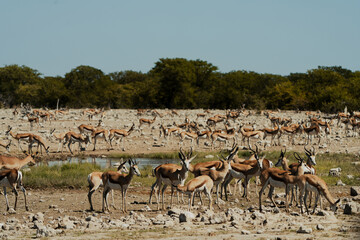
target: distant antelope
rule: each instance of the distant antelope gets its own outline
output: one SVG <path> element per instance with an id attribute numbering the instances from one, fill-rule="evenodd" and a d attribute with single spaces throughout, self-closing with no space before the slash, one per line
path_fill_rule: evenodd
<path id="1" fill-rule="evenodd" d="M 118 139 L 118 141 L 120 140 L 122 144 L 122 148 L 124 148 L 124 146 L 123 139 L 131 134 L 135 127 L 135 126 L 134 122 L 133 124 L 129 130 L 119 129 L 111 129 L 109 132 L 109 140 L 111 148 L 112 146 L 112 142 L 114 138 Z"/>
<path id="2" fill-rule="evenodd" d="M 8 126 L 8 131 L 6 131 L 5 135 L 9 135 L 15 139 L 18 143 L 18 149 L 22 151 L 23 151 L 21 147 L 20 142 L 21 141 L 27 142 L 29 144 L 32 140 L 32 138 L 33 134 L 29 133 L 19 133 L 15 134 L 11 131 L 12 129 L 12 127 L 10 126 Z"/>
<path id="3" fill-rule="evenodd" d="M 148 125 L 150 128 L 151 126 L 155 121 L 157 116 L 156 115 L 153 119 L 149 119 L 141 118 L 139 120 L 139 129 L 141 129 L 141 126 L 144 125 Z"/>

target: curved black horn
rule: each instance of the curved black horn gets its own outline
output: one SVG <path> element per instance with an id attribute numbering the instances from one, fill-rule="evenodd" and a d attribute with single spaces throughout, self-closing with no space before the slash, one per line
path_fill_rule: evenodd
<path id="1" fill-rule="evenodd" d="M 306 147 L 305 145 L 304 148 L 304 149 L 307 154 L 311 155 L 311 151 L 309 151 Z"/>
<path id="2" fill-rule="evenodd" d="M 180 147 L 179 155 L 180 159 L 185 159 L 186 158 L 182 150 L 182 147 Z"/>
<path id="3" fill-rule="evenodd" d="M 316 147 L 312 146 L 312 155 L 315 155 L 315 148 Z"/>
<path id="4" fill-rule="evenodd" d="M 303 161 L 303 160 L 300 155 L 296 152 L 294 152 L 294 157 L 299 161 Z"/>
<path id="5" fill-rule="evenodd" d="M 192 147 L 191 146 L 190 151 L 188 154 L 188 158 L 191 158 L 193 151 Z"/>

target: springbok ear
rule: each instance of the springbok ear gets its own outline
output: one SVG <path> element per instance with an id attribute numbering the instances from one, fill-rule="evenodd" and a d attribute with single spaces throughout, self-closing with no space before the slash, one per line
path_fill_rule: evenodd
<path id="1" fill-rule="evenodd" d="M 340 198 L 334 203 L 337 204 L 340 202 Z"/>

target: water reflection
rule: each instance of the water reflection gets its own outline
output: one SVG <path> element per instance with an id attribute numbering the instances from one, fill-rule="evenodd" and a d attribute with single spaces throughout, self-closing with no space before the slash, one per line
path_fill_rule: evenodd
<path id="1" fill-rule="evenodd" d="M 44 165 L 49 166 L 60 166 L 67 163 L 73 163 L 77 164 L 86 163 L 90 163 L 99 165 L 102 169 L 109 168 L 110 168 L 122 161 L 122 159 L 118 158 L 98 158 L 92 157 L 82 158 L 72 157 L 68 157 L 67 160 L 57 160 L 44 162 L 40 162 L 35 165 L 40 166 Z M 161 164 L 168 163 L 173 163 L 178 164 L 181 162 L 177 159 L 161 159 L 139 158 L 135 158 L 134 160 L 138 161 L 138 165 L 141 169 L 145 166 L 149 166 L 155 167 Z"/>

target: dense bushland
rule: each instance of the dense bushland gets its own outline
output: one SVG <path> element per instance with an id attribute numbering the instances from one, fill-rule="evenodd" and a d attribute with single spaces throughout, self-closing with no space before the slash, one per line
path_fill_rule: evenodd
<path id="1" fill-rule="evenodd" d="M 223 73 L 210 63 L 200 60 L 189 60 L 180 58 L 160 59 L 150 71 L 146 73 L 131 71 L 123 71 L 105 74 L 100 70 L 89 66 L 79 66 L 73 69 L 63 77 L 59 76 L 44 76 L 37 71 L 26 66 L 11 65 L 0 68 L 0 106 L 11 107 L 24 103 L 29 103 L 34 107 L 42 107 L 55 108 L 59 99 L 60 107 L 78 108 L 87 107 L 123 108 L 217 108 L 221 109 L 228 108 L 235 109 L 240 108 L 244 103 L 247 108 L 258 109 L 278 109 L 320 110 L 326 112 L 334 112 L 343 110 L 346 105 L 349 110 L 359 110 L 360 102 L 360 71 L 353 72 L 340 66 L 328 67 L 321 67 L 309 70 L 305 73 L 292 73 L 287 76 L 268 74 L 262 74 L 241 70 Z"/>

